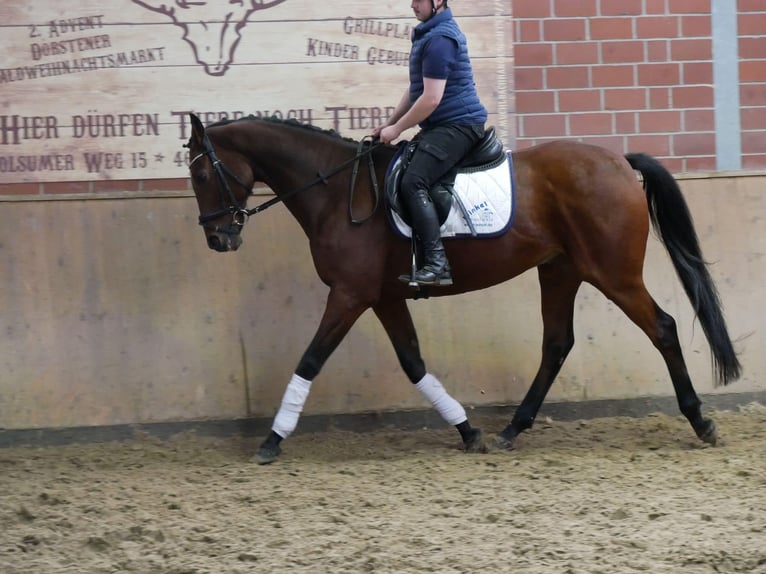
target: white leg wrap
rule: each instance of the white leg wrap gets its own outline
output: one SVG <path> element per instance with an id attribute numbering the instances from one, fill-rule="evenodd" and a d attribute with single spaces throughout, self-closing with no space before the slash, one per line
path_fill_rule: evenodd
<path id="1" fill-rule="evenodd" d="M 307 398 L 310 390 L 311 381 L 306 380 L 295 374 L 294 374 L 288 384 L 282 399 L 280 408 L 274 420 L 272 430 L 284 439 L 288 437 L 295 429 Z"/>
<path id="2" fill-rule="evenodd" d="M 467 417 L 464 409 L 460 403 L 448 394 L 438 379 L 428 372 L 415 386 L 433 406 L 446 422 L 452 425 L 456 425 L 466 421 Z"/>

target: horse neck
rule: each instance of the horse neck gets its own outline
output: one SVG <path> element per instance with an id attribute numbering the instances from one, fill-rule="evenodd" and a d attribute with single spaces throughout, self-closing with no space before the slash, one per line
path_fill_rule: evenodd
<path id="1" fill-rule="evenodd" d="M 328 178 L 326 184 L 318 181 L 353 157 L 355 150 L 350 142 L 334 138 L 320 132 L 314 132 L 309 129 L 284 124 L 261 121 L 252 123 L 249 130 L 244 130 L 236 139 L 238 151 L 247 159 L 256 174 L 280 198 L 284 197 L 285 205 L 309 234 L 316 225 L 319 215 L 326 213 L 325 205 L 337 205 L 339 209 L 346 209 L 338 194 L 347 192 L 351 166 Z M 308 189 L 303 189 L 314 182 L 318 183 Z"/>

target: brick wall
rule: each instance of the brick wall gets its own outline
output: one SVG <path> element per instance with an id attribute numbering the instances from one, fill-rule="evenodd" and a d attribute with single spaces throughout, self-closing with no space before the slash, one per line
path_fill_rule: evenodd
<path id="1" fill-rule="evenodd" d="M 659 157 L 674 172 L 716 169 L 711 0 L 513 0 L 515 43 L 515 87 L 517 122 L 517 147 L 522 148 L 553 139 L 574 138 L 620 151 L 644 151 Z M 743 167 L 766 169 L 766 2 L 762 0 L 738 0 Z"/>
<path id="2" fill-rule="evenodd" d="M 766 0 L 737 0 L 738 12 L 738 19 L 740 67 L 739 66 L 742 138 L 743 168 L 766 168 Z"/>

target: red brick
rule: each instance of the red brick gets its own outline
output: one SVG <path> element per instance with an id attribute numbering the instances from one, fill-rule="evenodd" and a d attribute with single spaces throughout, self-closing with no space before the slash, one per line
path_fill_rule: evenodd
<path id="1" fill-rule="evenodd" d="M 639 64 L 637 68 L 638 78 L 638 84 L 645 86 L 672 85 L 678 85 L 680 80 L 680 66 L 675 63 L 658 63 L 656 64 Z"/>
<path id="2" fill-rule="evenodd" d="M 766 154 L 747 155 L 743 154 L 742 160 L 743 164 L 742 165 L 744 169 L 762 169 L 766 168 Z"/>
<path id="3" fill-rule="evenodd" d="M 608 110 L 642 110 L 646 108 L 647 102 L 647 90 L 644 88 L 627 88 L 623 89 L 608 89 L 604 91 L 604 107 Z"/>
<path id="4" fill-rule="evenodd" d="M 665 111 L 646 111 L 638 113 L 639 123 L 639 129 L 640 133 L 662 133 L 677 132 L 681 130 L 681 112 L 673 110 Z"/>
<path id="5" fill-rule="evenodd" d="M 713 84 L 713 67 L 712 62 L 686 62 L 682 64 L 682 79 L 681 83 L 688 85 L 691 84 Z"/>
<path id="6" fill-rule="evenodd" d="M 741 82 L 746 83 L 766 82 L 766 59 L 762 60 L 753 60 L 741 61 L 739 64 L 739 77 Z"/>
<path id="7" fill-rule="evenodd" d="M 659 155 L 657 157 L 666 168 L 669 171 L 673 174 L 680 173 L 685 171 L 683 159 L 679 158 L 669 157 L 663 157 Z"/>
<path id="8" fill-rule="evenodd" d="M 525 116 L 523 119 L 523 125 L 519 135 L 526 137 L 563 137 L 567 132 L 566 116 L 562 114 L 544 114 L 537 116 Z"/>
<path id="9" fill-rule="evenodd" d="M 666 5 L 666 0 L 646 0 L 645 7 L 645 14 L 667 14 Z"/>
<path id="10" fill-rule="evenodd" d="M 582 114 L 573 114 L 569 116 L 570 130 L 570 134 L 574 136 L 585 135 L 609 135 L 613 134 L 613 116 L 609 113 L 584 113 Z"/>
<path id="11" fill-rule="evenodd" d="M 562 137 L 567 135 L 566 124 L 566 116 L 561 114 L 549 114 L 545 115 L 531 115 L 523 117 L 523 125 L 518 134 L 523 137 L 543 137 L 547 136 L 556 137 Z"/>
<path id="12" fill-rule="evenodd" d="M 573 2 L 570 0 L 554 0 L 554 15 L 559 18 L 564 17 L 574 17 L 593 16 L 597 15 L 597 4 L 596 0 L 578 0 L 577 2 Z M 539 0 L 543 2 L 548 0 Z"/>
<path id="13" fill-rule="evenodd" d="M 600 0 L 600 14 L 607 16 L 638 15 L 643 13 L 643 9 L 642 0 Z"/>
<path id="14" fill-rule="evenodd" d="M 601 100 L 601 90 L 591 90 L 583 89 L 581 90 L 563 90 L 558 92 L 558 100 L 559 102 L 558 111 L 563 112 L 592 111 L 596 111 L 602 109 Z"/>
<path id="15" fill-rule="evenodd" d="M 555 112 L 554 92 L 550 91 L 534 91 L 530 92 L 524 91 L 522 92 L 518 91 L 515 93 L 516 99 L 516 112 L 524 114 L 531 113 L 540 113 Z"/>
<path id="16" fill-rule="evenodd" d="M 83 181 L 77 182 L 47 182 L 42 185 L 42 192 L 47 195 L 50 194 L 62 194 L 85 193 L 90 193 L 92 190 L 92 186 L 91 182 Z"/>
<path id="17" fill-rule="evenodd" d="M 694 60 L 712 60 L 712 40 L 708 39 L 678 39 L 670 41 L 671 51 L 671 59 L 675 61 Z"/>
<path id="18" fill-rule="evenodd" d="M 514 46 L 514 55 L 516 66 L 547 66 L 553 64 L 553 49 L 552 44 L 546 43 L 521 43 Z"/>
<path id="19" fill-rule="evenodd" d="M 676 16 L 646 16 L 636 18 L 636 38 L 675 38 L 679 36 L 679 18 Z"/>
<path id="20" fill-rule="evenodd" d="M 716 170 L 716 158 L 713 156 L 700 156 L 698 157 L 692 157 L 684 158 L 684 171 L 688 172 L 711 171 Z"/>
<path id="21" fill-rule="evenodd" d="M 649 135 L 639 134 L 632 136 L 627 136 L 628 150 L 642 151 L 657 156 L 670 156 L 670 136 L 664 135 Z"/>
<path id="22" fill-rule="evenodd" d="M 674 155 L 682 157 L 694 155 L 696 156 L 715 155 L 715 133 L 694 133 L 692 134 L 676 134 L 672 136 L 673 151 Z"/>
<path id="23" fill-rule="evenodd" d="M 766 108 L 763 107 L 759 108 L 742 108 L 740 112 L 741 124 L 743 130 L 749 130 L 766 129 Z"/>
<path id="24" fill-rule="evenodd" d="M 755 38 L 744 38 L 740 37 L 738 46 L 739 58 L 744 60 L 753 59 L 762 59 L 766 53 L 766 38 L 761 37 Z"/>
<path id="25" fill-rule="evenodd" d="M 619 63 L 640 62 L 644 62 L 644 44 L 640 41 L 606 41 L 601 43 L 602 57 L 602 62 L 606 64 Z"/>
<path id="26" fill-rule="evenodd" d="M 140 191 L 190 191 L 192 188 L 190 178 L 175 178 L 173 179 L 155 179 L 143 180 L 140 184 Z"/>
<path id="27" fill-rule="evenodd" d="M 621 135 L 612 135 L 610 136 L 582 136 L 577 138 L 578 141 L 610 150 L 620 154 L 627 152 L 625 145 L 625 138 Z"/>
<path id="28" fill-rule="evenodd" d="M 543 75 L 543 68 L 522 68 L 516 67 L 514 71 L 514 85 L 516 90 L 540 90 L 544 88 Z"/>
<path id="29" fill-rule="evenodd" d="M 615 39 L 633 39 L 632 24 L 631 19 L 625 18 L 593 18 L 589 20 L 590 39 L 594 40 Z"/>
<path id="30" fill-rule="evenodd" d="M 715 131 L 715 115 L 713 109 L 700 109 L 696 110 L 683 110 L 683 131 L 687 132 L 708 131 Z"/>
<path id="31" fill-rule="evenodd" d="M 516 42 L 538 42 L 542 40 L 541 21 L 537 20 L 516 20 Z"/>
<path id="32" fill-rule="evenodd" d="M 760 36 L 762 37 L 766 28 L 766 12 L 758 13 L 740 14 L 738 17 L 738 36 Z"/>
<path id="33" fill-rule="evenodd" d="M 738 12 L 762 12 L 765 10 L 764 7 L 763 0 L 737 0 L 737 8 Z"/>
<path id="34" fill-rule="evenodd" d="M 649 109 L 666 109 L 671 107 L 670 103 L 671 101 L 671 88 L 660 87 L 662 88 L 649 88 Z"/>
<path id="35" fill-rule="evenodd" d="M 38 183 L 11 183 L 7 184 L 0 184 L 0 196 L 5 195 L 37 195 L 41 193 L 41 185 Z"/>
<path id="36" fill-rule="evenodd" d="M 547 89 L 569 89 L 589 86 L 589 76 L 587 67 L 579 66 L 568 66 L 563 67 L 550 67 L 545 71 L 546 85 Z"/>
<path id="37" fill-rule="evenodd" d="M 548 1 L 534 0 L 514 0 L 513 3 L 512 10 L 513 18 L 517 19 L 526 18 L 547 18 L 551 16 L 550 9 L 550 5 Z"/>
<path id="38" fill-rule="evenodd" d="M 586 39 L 586 20 L 581 18 L 577 19 L 572 18 L 566 19 L 545 20 L 543 23 L 543 39 L 546 41 L 580 41 Z"/>
<path id="39" fill-rule="evenodd" d="M 710 16 L 706 15 L 686 15 L 681 17 L 681 36 L 686 38 L 699 37 L 710 37 L 712 33 L 712 20 Z"/>
<path id="40" fill-rule="evenodd" d="M 669 47 L 669 40 L 650 40 L 646 42 L 647 60 L 649 62 L 664 62 L 668 61 Z"/>
<path id="41" fill-rule="evenodd" d="M 93 182 L 93 192 L 135 192 L 140 190 L 140 180 L 104 180 Z"/>
<path id="42" fill-rule="evenodd" d="M 615 132 L 621 134 L 633 134 L 637 132 L 636 125 L 636 112 L 614 112 L 614 118 Z"/>
<path id="43" fill-rule="evenodd" d="M 560 43 L 555 45 L 556 63 L 559 65 L 584 64 L 594 64 L 599 62 L 598 42 L 573 42 L 571 43 Z"/>
<path id="44" fill-rule="evenodd" d="M 742 84 L 740 87 L 740 105 L 745 106 L 761 106 L 766 105 L 766 85 L 762 84 Z"/>
<path id="45" fill-rule="evenodd" d="M 704 14 L 711 14 L 711 0 L 668 0 L 669 13 L 679 14 L 683 13 Z"/>
<path id="46" fill-rule="evenodd" d="M 672 88 L 672 101 L 675 108 L 713 108 L 713 88 L 709 86 L 677 86 Z"/>
<path id="47" fill-rule="evenodd" d="M 742 152 L 747 154 L 762 153 L 766 152 L 766 131 L 760 130 L 762 131 L 745 131 L 742 135 Z"/>
<path id="48" fill-rule="evenodd" d="M 594 66 L 591 71 L 592 77 L 592 87 L 632 86 L 635 85 L 635 66 L 631 65 L 608 65 L 603 66 Z"/>

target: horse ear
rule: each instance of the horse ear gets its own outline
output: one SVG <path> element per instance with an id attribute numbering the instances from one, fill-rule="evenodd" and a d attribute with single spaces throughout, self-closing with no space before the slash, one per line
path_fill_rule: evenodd
<path id="1" fill-rule="evenodd" d="M 201 121 L 197 115 L 193 113 L 189 113 L 192 129 L 191 141 L 194 141 L 201 144 L 205 134 L 205 130 L 203 125 Z"/>

